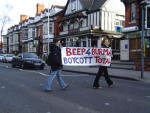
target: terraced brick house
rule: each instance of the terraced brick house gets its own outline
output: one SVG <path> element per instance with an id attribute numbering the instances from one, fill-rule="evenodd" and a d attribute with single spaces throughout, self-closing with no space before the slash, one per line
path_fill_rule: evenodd
<path id="1" fill-rule="evenodd" d="M 124 3 L 125 7 L 125 29 L 124 27 L 123 31 L 125 35 L 125 39 L 128 40 L 129 44 L 129 60 L 134 62 L 136 66 L 137 69 L 139 70 L 141 66 L 141 46 L 142 28 L 141 30 L 142 22 L 142 16 L 141 7 L 143 2 L 144 4 L 144 17 L 146 20 L 146 7 L 150 4 L 148 0 L 120 0 Z M 144 27 L 145 31 L 145 35 L 144 40 L 145 40 L 144 51 L 145 67 L 145 70 L 150 70 L 150 37 L 150 29 L 145 29 Z M 147 24 L 145 20 L 145 25 L 149 25 L 150 15 L 150 10 L 148 10 L 147 17 L 148 22 Z"/>

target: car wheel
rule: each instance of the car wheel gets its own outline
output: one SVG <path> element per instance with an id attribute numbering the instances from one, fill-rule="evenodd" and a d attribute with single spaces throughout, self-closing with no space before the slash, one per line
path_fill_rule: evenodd
<path id="1" fill-rule="evenodd" d="M 12 63 L 12 67 L 15 68 L 16 66 L 16 65 Z"/>
<path id="2" fill-rule="evenodd" d="M 43 70 L 44 68 L 44 66 L 41 66 L 40 69 Z"/>

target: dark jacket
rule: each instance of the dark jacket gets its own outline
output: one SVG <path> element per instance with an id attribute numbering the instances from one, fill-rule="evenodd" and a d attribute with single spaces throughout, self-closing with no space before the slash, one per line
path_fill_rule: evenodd
<path id="1" fill-rule="evenodd" d="M 101 47 L 102 48 L 110 48 L 106 46 L 107 45 L 102 44 Z"/>
<path id="2" fill-rule="evenodd" d="M 99 69 L 104 70 L 108 69 L 107 68 L 107 66 L 100 66 Z M 106 46 L 107 45 L 102 44 L 101 47 L 102 48 L 110 48 Z"/>
<path id="3" fill-rule="evenodd" d="M 52 46 L 51 44 L 50 51 L 50 55 L 48 56 L 49 58 L 48 57 L 49 61 L 47 61 L 51 64 L 49 64 L 51 67 L 52 71 L 54 71 L 62 69 L 62 65 L 61 54 L 61 48 L 58 46 L 54 44 Z"/>

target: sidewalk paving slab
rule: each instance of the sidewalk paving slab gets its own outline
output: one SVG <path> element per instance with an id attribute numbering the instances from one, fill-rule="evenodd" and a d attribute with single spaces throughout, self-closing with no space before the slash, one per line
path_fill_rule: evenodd
<path id="1" fill-rule="evenodd" d="M 108 72 L 111 77 L 120 79 L 131 80 L 138 81 L 142 81 L 150 83 L 150 72 L 146 71 L 144 73 L 144 77 L 145 78 L 141 79 L 141 71 L 131 70 L 124 69 L 120 69 L 108 68 Z M 79 73 L 88 74 L 92 75 L 96 75 L 96 74 L 98 71 L 99 67 L 97 65 L 97 67 L 81 66 L 64 66 L 63 69 L 63 71 L 65 71 Z"/>

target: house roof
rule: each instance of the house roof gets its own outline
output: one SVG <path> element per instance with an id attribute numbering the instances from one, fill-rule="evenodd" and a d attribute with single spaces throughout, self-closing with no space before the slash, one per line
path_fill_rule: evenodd
<path id="1" fill-rule="evenodd" d="M 80 0 L 81 3 L 84 9 L 87 10 L 92 11 L 100 9 L 102 6 L 107 0 Z"/>

